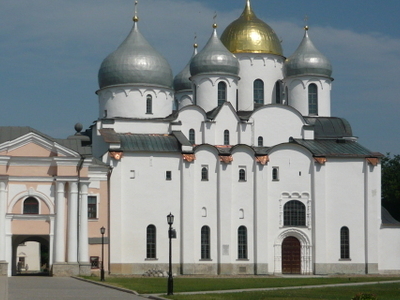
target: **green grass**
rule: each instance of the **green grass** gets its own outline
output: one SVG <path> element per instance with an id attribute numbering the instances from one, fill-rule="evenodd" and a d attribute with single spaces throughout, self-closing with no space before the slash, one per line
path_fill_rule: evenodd
<path id="1" fill-rule="evenodd" d="M 164 296 L 167 298 L 177 300 L 244 300 L 242 299 L 251 300 L 269 300 L 273 299 L 286 300 L 308 300 L 312 299 L 325 300 L 349 300 L 359 292 L 370 293 L 377 295 L 379 300 L 400 300 L 400 283 L 387 283 L 389 284 L 367 285 L 363 286 L 345 287 L 318 288 L 306 289 L 283 290 L 277 291 L 247 292 L 224 294 L 191 295 L 184 295 Z"/>
<path id="2" fill-rule="evenodd" d="M 265 277 L 248 277 L 236 278 L 228 277 L 204 278 L 182 277 L 174 278 L 174 292 L 211 291 L 237 289 L 264 288 L 275 287 L 296 286 L 319 285 L 325 284 L 348 283 L 395 280 L 400 280 L 400 277 L 365 277 L 334 277 L 312 278 L 307 277 L 289 278 Z M 131 277 L 106 277 L 106 283 L 136 291 L 141 294 L 147 294 L 158 293 L 162 294 L 166 293 L 167 285 L 167 278 Z M 215 298 L 209 298 L 210 296 L 203 296 L 208 298 L 191 298 L 187 295 L 174 297 L 174 299 L 244 299 L 243 293 L 240 294 L 242 298 L 236 298 L 230 295 L 227 298 L 227 295 L 213 296 Z M 355 287 L 355 293 L 364 291 L 364 287 Z M 85 277 L 86 279 L 99 280 L 99 278 Z M 267 299 L 265 298 L 250 298 L 250 295 L 247 299 Z M 284 291 L 283 294 L 287 294 L 292 291 Z M 325 298 L 328 299 L 343 299 L 341 298 Z M 311 299 L 325 299 L 323 298 L 308 298 Z M 288 298 L 275 298 L 278 299 L 290 299 Z M 397 299 L 400 299 L 400 292 Z M 390 284 L 386 284 L 382 286 L 387 286 Z M 305 298 L 297 298 L 300 299 L 307 299 Z M 345 299 L 352 299 L 348 297 Z M 316 291 L 315 289 L 310 291 Z"/>

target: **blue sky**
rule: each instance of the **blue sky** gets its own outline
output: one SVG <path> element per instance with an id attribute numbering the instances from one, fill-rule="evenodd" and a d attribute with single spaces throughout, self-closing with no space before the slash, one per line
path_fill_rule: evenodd
<path id="1" fill-rule="evenodd" d="M 129 32 L 132 26 L 133 0 L 1 0 L 0 5 L 0 101 L 1 105 L 0 126 L 30 126 L 54 137 L 63 138 L 74 133 L 74 124 L 79 121 L 87 128 L 98 116 L 97 96 L 97 73 L 102 60 L 110 53 L 116 49 Z M 345 118 L 351 123 L 354 135 L 358 136 L 360 143 L 375 152 L 400 154 L 400 98 L 398 78 L 400 71 L 400 1 L 344 0 L 326 1 L 308 0 L 251 0 L 252 6 L 258 17 L 273 27 L 282 41 L 285 55 L 289 56 L 295 51 L 303 36 L 304 17 L 308 15 L 309 34 L 316 47 L 329 58 L 333 66 L 332 115 Z M 175 75 L 185 66 L 192 53 L 193 38 L 196 32 L 200 50 L 211 34 L 214 12 L 218 14 L 219 33 L 242 12 L 246 0 L 139 0 L 139 29 L 151 44 L 168 59 Z"/>

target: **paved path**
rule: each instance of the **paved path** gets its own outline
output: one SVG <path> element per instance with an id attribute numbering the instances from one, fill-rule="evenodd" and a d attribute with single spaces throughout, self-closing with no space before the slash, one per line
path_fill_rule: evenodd
<path id="1" fill-rule="evenodd" d="M 70 299 L 79 300 L 91 299 L 102 300 L 142 300 L 147 298 L 145 298 L 121 291 L 82 281 L 77 279 L 64 277 L 17 276 L 8 278 L 8 288 L 9 300 L 56 300 L 72 300 Z"/>

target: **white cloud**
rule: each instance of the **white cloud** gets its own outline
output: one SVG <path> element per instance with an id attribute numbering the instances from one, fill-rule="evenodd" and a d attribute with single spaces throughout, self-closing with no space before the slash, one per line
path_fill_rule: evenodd
<path id="1" fill-rule="evenodd" d="M 133 0 L 35 0 L 5 0 L 0 3 L 0 51 L 3 55 L 2 66 L 3 70 L 0 100 L 10 106 L 9 114 L 3 117 L 4 126 L 9 123 L 23 125 L 19 120 L 25 120 L 31 125 L 46 132 L 47 124 L 43 124 L 50 111 L 63 111 L 66 119 L 51 125 L 55 136 L 62 136 L 56 130 L 64 135 L 66 128 L 71 128 L 76 121 L 88 124 L 96 118 L 97 108 L 95 92 L 97 85 L 97 72 L 102 60 L 117 47 L 127 35 L 132 25 Z M 334 113 L 349 119 L 357 135 L 368 138 L 371 131 L 379 132 L 388 131 L 382 123 L 366 132 L 363 120 L 371 120 L 378 115 L 386 120 L 397 121 L 397 113 L 400 109 L 400 101 L 397 91 L 397 76 L 400 64 L 400 40 L 377 32 L 365 33 L 315 25 L 310 30 L 310 36 L 317 48 L 329 58 L 333 65 L 335 78 L 332 103 Z M 148 41 L 169 60 L 175 74 L 185 66 L 192 53 L 193 38 L 196 31 L 201 51 L 211 34 L 214 10 L 200 1 L 174 0 L 146 0 L 139 3 L 139 28 Z M 288 15 L 288 20 L 268 21 L 281 39 L 287 56 L 292 54 L 302 39 L 303 31 L 299 26 L 290 20 Z M 240 10 L 218 12 L 219 35 L 226 26 L 240 15 Z M 29 112 L 22 111 L 17 107 L 27 107 L 27 102 L 31 111 L 38 107 L 33 118 Z M 18 89 L 18 94 L 11 90 Z"/>

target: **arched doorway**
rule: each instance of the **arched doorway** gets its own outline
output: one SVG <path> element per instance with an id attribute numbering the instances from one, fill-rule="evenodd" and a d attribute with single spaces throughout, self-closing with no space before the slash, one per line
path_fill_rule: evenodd
<path id="1" fill-rule="evenodd" d="M 49 249 L 50 251 L 49 242 L 49 235 L 13 235 L 12 240 L 12 254 L 13 252 L 12 274 L 13 276 L 18 275 L 49 275 Z M 26 255 L 30 255 L 39 256 L 33 259 L 38 261 L 39 268 L 31 268 L 27 267 Z M 35 244 L 37 243 L 37 251 L 21 252 L 21 249 L 23 249 L 22 245 Z M 29 243 L 34 242 L 36 243 Z"/>
<path id="2" fill-rule="evenodd" d="M 284 239 L 282 243 L 282 274 L 301 274 L 301 244 L 299 240 L 293 236 L 289 236 Z"/>

